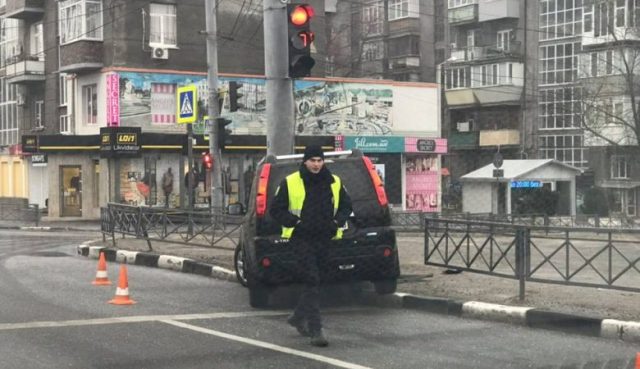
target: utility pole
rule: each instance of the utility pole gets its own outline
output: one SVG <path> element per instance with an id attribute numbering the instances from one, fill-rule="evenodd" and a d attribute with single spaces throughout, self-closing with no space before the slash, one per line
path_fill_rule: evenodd
<path id="1" fill-rule="evenodd" d="M 294 114 L 293 81 L 289 76 L 288 69 L 288 29 L 286 4 L 279 0 L 263 0 L 265 66 L 266 84 L 267 144 L 267 155 L 279 155 L 292 154 L 294 150 Z"/>
<path id="2" fill-rule="evenodd" d="M 383 35 L 383 52 L 384 54 L 382 60 L 382 79 L 389 79 L 389 45 L 388 47 L 389 39 L 389 0 L 383 0 Z"/>
<path id="3" fill-rule="evenodd" d="M 218 118 L 220 118 L 220 113 L 218 105 L 218 64 L 217 41 L 217 5 L 215 0 L 205 0 L 206 24 L 207 52 L 208 78 L 208 93 L 209 139 L 209 149 L 213 159 L 213 167 L 211 173 L 211 186 L 210 193 L 211 209 L 224 209 L 224 204 L 222 185 L 221 170 L 222 160 L 220 148 L 218 143 L 219 129 Z"/>

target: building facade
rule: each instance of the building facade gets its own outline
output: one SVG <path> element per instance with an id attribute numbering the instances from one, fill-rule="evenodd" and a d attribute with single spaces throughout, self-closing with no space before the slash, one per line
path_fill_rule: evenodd
<path id="1" fill-rule="evenodd" d="M 447 5 L 447 37 L 448 43 L 447 58 L 440 66 L 440 79 L 443 90 L 443 101 L 445 105 L 443 130 L 449 142 L 449 153 L 445 158 L 445 166 L 451 175 L 447 179 L 448 207 L 453 210 L 460 208 L 460 188 L 457 181 L 461 176 L 492 162 L 494 156 L 498 151 L 506 159 L 526 158 L 530 152 L 531 134 L 526 131 L 526 113 L 531 95 L 525 83 L 534 70 L 528 61 L 532 43 L 527 24 L 533 3 L 513 0 L 496 1 L 478 0 L 448 0 Z"/>

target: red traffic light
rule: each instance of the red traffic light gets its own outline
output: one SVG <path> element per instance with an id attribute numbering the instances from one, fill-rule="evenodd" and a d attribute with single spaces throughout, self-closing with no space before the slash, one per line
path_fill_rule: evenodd
<path id="1" fill-rule="evenodd" d="M 202 162 L 206 170 L 210 170 L 212 168 L 213 164 L 213 159 L 210 153 L 203 153 L 202 156 Z"/>
<path id="2" fill-rule="evenodd" d="M 302 26 L 306 24 L 309 20 L 309 19 L 313 17 L 315 12 L 312 6 L 306 5 L 301 5 L 295 7 L 290 14 L 290 20 L 293 25 L 298 26 Z"/>

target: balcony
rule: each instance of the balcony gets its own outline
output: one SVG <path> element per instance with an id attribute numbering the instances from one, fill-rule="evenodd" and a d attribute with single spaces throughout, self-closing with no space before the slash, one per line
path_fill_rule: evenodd
<path id="1" fill-rule="evenodd" d="M 512 146 L 520 144 L 520 135 L 518 130 L 513 130 L 510 129 L 506 130 L 484 130 L 480 131 L 479 138 L 479 147 L 494 146 Z"/>
<path id="2" fill-rule="evenodd" d="M 520 0 L 493 0 L 491 1 L 479 1 L 479 8 L 478 12 L 479 14 L 478 18 L 479 22 L 489 21 L 508 18 L 520 18 Z"/>
<path id="3" fill-rule="evenodd" d="M 40 60 L 36 57 L 28 56 L 29 57 L 15 56 L 16 57 L 9 58 L 5 67 L 5 75 L 8 83 L 19 84 L 24 84 L 41 82 L 45 81 L 44 64 L 44 60 Z"/>
<path id="4" fill-rule="evenodd" d="M 604 46 L 608 44 L 633 43 L 637 46 L 640 41 L 640 34 L 636 28 L 620 27 L 615 27 L 614 31 L 615 35 L 611 33 L 595 35 L 595 32 L 584 32 L 582 36 L 582 45 L 586 48 Z"/>
<path id="5" fill-rule="evenodd" d="M 468 23 L 473 23 L 478 22 L 478 4 L 471 4 L 462 6 L 448 9 L 448 16 L 449 24 L 454 25 L 458 25 Z"/>
<path id="6" fill-rule="evenodd" d="M 506 48 L 500 48 L 495 45 L 487 46 L 478 46 L 458 48 L 451 49 L 451 62 L 454 63 L 468 62 L 473 61 L 480 60 L 484 61 L 489 60 L 507 58 L 519 58 L 524 55 L 521 41 L 510 41 Z"/>
<path id="7" fill-rule="evenodd" d="M 6 0 L 5 12 L 4 16 L 8 18 L 24 19 L 28 19 L 41 18 L 44 14 L 44 0 Z"/>
<path id="8" fill-rule="evenodd" d="M 464 150 L 477 149 L 479 146 L 479 132 L 454 132 L 449 133 L 448 140 L 448 146 L 450 150 Z"/>
<path id="9" fill-rule="evenodd" d="M 104 66 L 103 61 L 103 41 L 80 40 L 75 42 L 63 45 L 60 48 L 60 72 L 71 73 L 80 73 L 98 70 Z"/>

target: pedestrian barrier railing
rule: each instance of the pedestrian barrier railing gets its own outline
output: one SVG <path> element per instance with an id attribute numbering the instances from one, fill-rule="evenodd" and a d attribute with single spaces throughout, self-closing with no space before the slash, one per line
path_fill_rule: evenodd
<path id="1" fill-rule="evenodd" d="M 112 239 L 114 247 L 117 243 L 116 234 L 123 237 L 130 236 L 146 240 L 149 250 L 153 249 L 152 242 L 165 242 L 228 250 L 234 250 L 238 242 L 242 220 L 242 216 L 226 214 L 220 209 L 207 209 L 191 211 L 180 209 L 174 209 L 143 207 L 109 203 L 106 207 L 101 208 L 101 229 L 104 240 L 109 235 Z"/>
<path id="2" fill-rule="evenodd" d="M 39 226 L 41 217 L 40 210 L 38 204 L 30 204 L 26 205 L 18 204 L 12 204 L 0 203 L 0 221 L 24 225 L 33 223 L 36 227 Z"/>
<path id="3" fill-rule="evenodd" d="M 424 231 L 424 264 L 519 280 L 519 298 L 524 299 L 526 282 L 536 282 L 622 290 L 640 292 L 640 230 L 586 227 L 558 227 L 482 221 L 475 220 L 426 217 Z"/>

